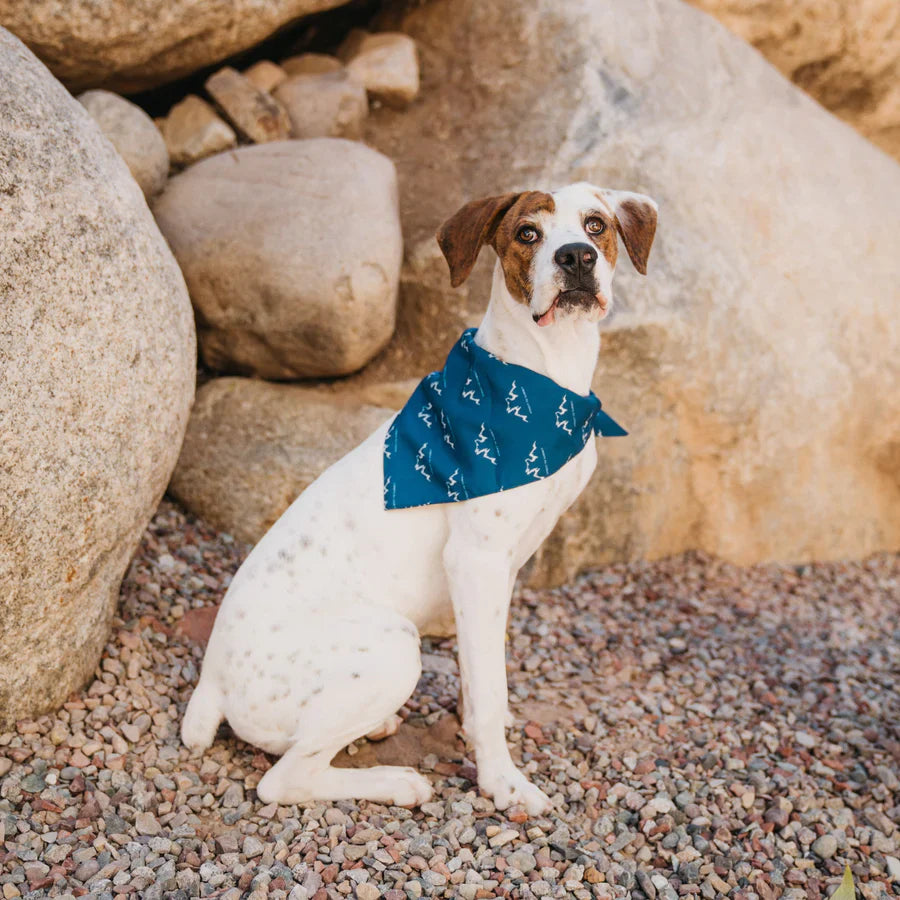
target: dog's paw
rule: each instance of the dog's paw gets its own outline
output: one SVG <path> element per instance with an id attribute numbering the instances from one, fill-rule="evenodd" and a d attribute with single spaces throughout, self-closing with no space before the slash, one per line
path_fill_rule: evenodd
<path id="1" fill-rule="evenodd" d="M 394 776 L 395 784 L 391 790 L 390 803 L 395 806 L 412 807 L 418 806 L 429 801 L 433 795 L 433 788 L 430 782 L 423 776 L 411 768 L 402 767 Z"/>
<path id="2" fill-rule="evenodd" d="M 483 793 L 491 797 L 497 810 L 504 810 L 512 806 L 523 806 L 530 816 L 538 816 L 548 811 L 551 807 L 551 800 L 546 794 L 528 780 L 520 771 L 513 769 L 479 777 L 479 786 Z"/>

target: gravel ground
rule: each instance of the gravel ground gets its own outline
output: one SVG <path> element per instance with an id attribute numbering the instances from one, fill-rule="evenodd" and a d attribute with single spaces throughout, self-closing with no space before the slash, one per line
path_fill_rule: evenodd
<path id="1" fill-rule="evenodd" d="M 343 763 L 416 762 L 436 783 L 435 801 L 413 811 L 362 802 L 262 808 L 254 789 L 271 760 L 221 729 L 213 749 L 193 759 L 177 738 L 180 716 L 198 671 L 211 610 L 247 550 L 165 502 L 149 528 L 123 585 L 120 611 L 95 681 L 56 715 L 23 722 L 0 738 L 0 888 L 1 897 L 281 898 L 554 897 L 816 898 L 829 896 L 848 862 L 864 898 L 895 897 L 900 876 L 900 555 L 882 555 L 857 563 L 739 568 L 691 554 L 652 564 L 615 565 L 555 591 L 518 590 L 509 636 L 513 755 L 554 800 L 554 814 L 532 821 L 516 809 L 500 813 L 474 789 L 475 769 L 456 733 L 458 674 L 451 642 L 424 642 L 425 671 L 397 735 L 377 744 L 361 741 L 343 755 Z"/>

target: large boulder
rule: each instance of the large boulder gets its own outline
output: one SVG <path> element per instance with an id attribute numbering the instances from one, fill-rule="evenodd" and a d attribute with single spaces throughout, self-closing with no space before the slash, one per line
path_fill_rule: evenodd
<path id="1" fill-rule="evenodd" d="M 887 152 L 900 160 L 900 17 L 896 0 L 725 0 L 689 0 L 696 6 L 715 16 L 729 28 L 755 46 L 789 78 Z"/>
<path id="2" fill-rule="evenodd" d="M 87 113 L 16 38 L 0 28 L 0 190 L 3 226 L 0 232 L 0 649 L 0 729 L 18 718 L 52 709 L 87 679 L 99 659 L 128 561 L 162 494 L 176 460 L 193 395 L 195 360 L 193 319 L 183 278 L 126 165 Z"/>
<path id="3" fill-rule="evenodd" d="M 196 311 L 202 357 L 213 369 L 274 379 L 347 374 L 361 367 L 388 342 L 394 329 L 402 240 L 398 217 L 396 174 L 390 159 L 356 141 L 324 138 L 245 147 L 206 159 L 171 179 L 153 210 L 182 267 Z"/>
<path id="4" fill-rule="evenodd" d="M 294 500 L 321 472 L 357 445 L 392 414 L 392 410 L 346 396 L 337 396 L 326 389 L 271 383 L 245 378 L 219 378 L 204 384 L 199 391 L 178 463 L 172 478 L 170 492 L 190 510 L 218 528 L 242 540 L 254 542 L 260 539 Z"/>
<path id="5" fill-rule="evenodd" d="M 578 180 L 646 192 L 660 202 L 660 224 L 647 279 L 635 274 L 623 257 L 616 280 L 617 313 L 605 331 L 595 390 L 632 435 L 621 442 L 601 442 L 599 468 L 583 496 L 536 557 L 532 580 L 554 581 L 610 560 L 660 556 L 696 547 L 741 562 L 859 556 L 900 545 L 900 283 L 900 167 L 788 82 L 754 50 L 706 15 L 676 0 L 495 0 L 433 0 L 384 25 L 412 35 L 421 50 L 425 80 L 420 101 L 401 113 L 382 108 L 370 116 L 366 138 L 398 163 L 406 251 L 397 334 L 388 349 L 359 377 L 376 380 L 419 376 L 441 364 L 460 328 L 478 321 L 488 297 L 492 254 L 487 250 L 468 284 L 454 291 L 432 234 L 442 220 L 471 198 L 518 188 L 549 188 Z"/>
<path id="6" fill-rule="evenodd" d="M 0 24 L 21 38 L 72 91 L 99 86 L 127 94 L 180 78 L 253 46 L 297 18 L 341 5 L 345 0 L 139 0 L 106 0 L 101 5 L 92 0 L 0 0 Z"/>

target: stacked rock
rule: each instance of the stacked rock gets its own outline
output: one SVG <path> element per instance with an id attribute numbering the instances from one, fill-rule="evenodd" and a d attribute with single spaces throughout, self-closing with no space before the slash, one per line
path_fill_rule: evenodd
<path id="1" fill-rule="evenodd" d="M 337 56 L 309 52 L 277 62 L 260 60 L 241 73 L 230 67 L 220 69 L 205 81 L 205 90 L 214 107 L 193 94 L 174 105 L 167 116 L 157 120 L 173 166 L 183 167 L 241 142 L 264 143 L 276 140 L 326 137 L 361 138 L 370 106 L 384 104 L 397 108 L 405 107 L 418 96 L 420 80 L 416 43 L 401 32 L 372 34 L 354 29 L 340 47 Z"/>
<path id="2" fill-rule="evenodd" d="M 200 351 L 207 366 L 219 373 L 283 381 L 346 375 L 361 369 L 383 349 L 394 334 L 402 251 L 396 171 L 390 159 L 360 143 L 370 107 L 405 108 L 420 91 L 416 42 L 401 33 L 370 34 L 356 30 L 347 37 L 335 56 L 310 52 L 275 62 L 263 59 L 241 72 L 227 66 L 206 79 L 205 90 L 212 103 L 190 94 L 158 122 L 174 167 L 187 169 L 173 177 L 153 210 L 184 272 L 197 317 Z M 257 539 L 306 485 L 390 413 L 391 400 L 335 398 L 335 393 L 238 377 L 215 378 L 200 389 L 190 434 L 170 489 L 185 505 L 218 526 L 244 537 Z M 233 464 L 247 473 L 248 490 L 221 491 L 217 478 Z M 260 465 L 262 446 L 268 446 L 281 463 Z M 268 484 L 276 469 L 282 473 L 281 483 L 259 491 L 260 477 Z M 232 450 L 223 455 L 221 437 Z"/>

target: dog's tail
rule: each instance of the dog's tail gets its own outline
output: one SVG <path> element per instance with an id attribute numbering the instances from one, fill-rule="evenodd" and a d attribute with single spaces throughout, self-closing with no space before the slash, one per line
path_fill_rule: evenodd
<path id="1" fill-rule="evenodd" d="M 181 728 L 181 737 L 184 744 L 192 750 L 204 750 L 212 744 L 218 727 L 223 718 L 220 690 L 209 678 L 204 679 L 202 675 L 188 703 Z"/>

